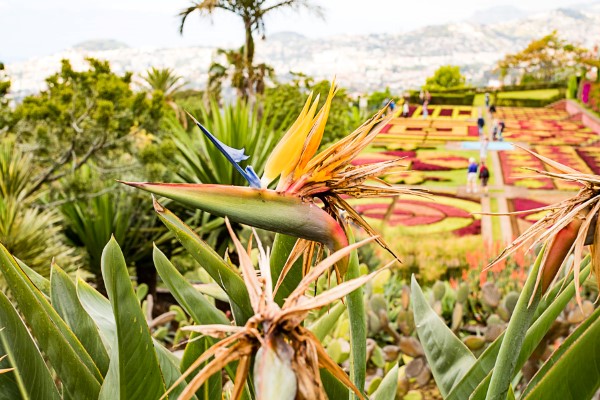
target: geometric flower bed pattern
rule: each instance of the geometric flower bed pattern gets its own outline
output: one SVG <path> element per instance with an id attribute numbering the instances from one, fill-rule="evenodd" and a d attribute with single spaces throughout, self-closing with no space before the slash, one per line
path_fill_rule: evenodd
<path id="1" fill-rule="evenodd" d="M 360 165 L 391 160 L 402 158 L 408 170 L 417 171 L 449 171 L 457 169 L 463 169 L 467 167 L 469 160 L 465 157 L 453 155 L 446 155 L 442 153 L 434 152 L 427 152 L 425 157 L 418 157 L 416 151 L 384 151 L 380 152 L 364 153 L 353 160 L 352 165 Z"/>
<path id="2" fill-rule="evenodd" d="M 432 200 L 419 198 L 415 196 L 408 196 L 411 198 L 398 198 L 389 214 L 386 226 L 393 227 L 402 227 L 404 232 L 451 232 L 456 235 L 481 234 L 479 217 L 470 213 L 480 211 L 479 203 L 464 199 L 446 196 L 435 196 Z M 367 219 L 373 219 L 375 225 L 385 218 L 391 203 L 390 199 L 385 198 L 380 200 L 373 199 L 369 202 L 362 199 L 350 200 L 357 212 Z"/>
<path id="3" fill-rule="evenodd" d="M 499 156 L 502 167 L 502 173 L 505 184 L 512 185 L 521 186 L 533 189 L 541 189 L 550 190 L 555 189 L 552 179 L 541 176 L 536 176 L 535 172 L 523 169 L 525 167 L 534 168 L 540 170 L 544 170 L 544 166 L 542 162 L 530 154 L 523 151 L 514 150 L 512 151 L 500 151 Z"/>
<path id="4" fill-rule="evenodd" d="M 515 198 L 511 200 L 515 212 L 519 212 L 516 216 L 521 219 L 531 222 L 536 222 L 544 216 L 548 211 L 535 211 L 535 210 L 549 205 L 538 201 L 526 198 Z"/>
<path id="5" fill-rule="evenodd" d="M 595 174 L 600 175 L 600 147 L 581 147 L 574 149 L 577 153 L 585 162 L 588 166 L 591 171 Z"/>
<path id="6" fill-rule="evenodd" d="M 586 163 L 583 159 L 582 159 L 574 148 L 570 146 L 535 146 L 534 150 L 541 155 L 549 158 L 583 173 L 593 173 Z M 581 188 L 580 183 L 555 179 L 554 183 L 557 189 L 562 190 L 577 190 Z M 553 168 L 546 164 L 544 164 L 545 169 L 551 172 L 558 172 Z"/>
<path id="7" fill-rule="evenodd" d="M 556 145 L 586 145 L 597 140 L 598 138 L 597 134 L 587 127 L 579 120 L 572 118 L 566 111 L 552 108 L 524 108 L 500 107 L 495 117 L 505 122 L 505 129 L 503 135 L 505 141 L 522 142 L 533 144 Z"/>
<path id="8" fill-rule="evenodd" d="M 477 119 L 477 111 L 474 107 L 468 106 L 435 105 L 428 105 L 428 117 L 438 119 L 458 120 Z M 417 106 L 409 116 L 413 118 L 422 118 L 422 106 Z"/>

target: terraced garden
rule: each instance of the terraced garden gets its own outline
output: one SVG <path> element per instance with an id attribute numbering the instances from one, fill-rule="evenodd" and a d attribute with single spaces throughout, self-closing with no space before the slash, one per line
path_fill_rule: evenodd
<path id="1" fill-rule="evenodd" d="M 465 194 L 466 170 L 470 156 L 479 160 L 477 118 L 482 108 L 463 106 L 428 106 L 428 118 L 423 118 L 422 106 L 411 106 L 409 116 L 393 118 L 383 129 L 371 147 L 355 160 L 355 164 L 394 159 L 400 157 L 406 160 L 405 167 L 384 178 L 387 183 L 424 187 L 437 195 L 428 198 L 401 198 L 392 204 L 389 198 L 377 202 L 357 200 L 357 210 L 374 225 L 385 219 L 393 232 L 405 234 L 448 234 L 460 236 L 482 233 L 482 218 L 469 215 L 483 211 L 523 211 L 543 206 L 550 203 L 539 200 L 539 193 L 562 197 L 579 188 L 577 183 L 559 181 L 538 175 L 535 170 L 553 171 L 532 155 L 520 149 L 493 148 L 498 144 L 491 142 L 486 161 L 491 173 L 490 186 L 491 200 L 476 194 Z M 505 123 L 504 140 L 526 146 L 538 153 L 585 173 L 600 173 L 600 150 L 597 133 L 583 124 L 579 115 L 570 115 L 565 109 L 558 107 L 535 108 L 499 107 L 494 118 Z M 511 217 L 513 230 L 521 231 L 544 214 L 539 212 L 525 213 L 517 217 Z M 498 219 L 488 222 L 483 223 L 495 224 L 487 230 L 495 241 L 506 227 L 498 227 Z M 489 132 L 490 116 L 486 115 L 485 133 Z"/>

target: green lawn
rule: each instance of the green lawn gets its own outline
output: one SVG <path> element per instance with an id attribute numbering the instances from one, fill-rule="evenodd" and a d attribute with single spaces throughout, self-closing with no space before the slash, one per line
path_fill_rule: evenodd
<path id="1" fill-rule="evenodd" d="M 500 92 L 496 95 L 500 98 L 507 98 L 530 99 L 548 99 L 558 95 L 559 93 L 559 89 L 542 89 L 538 90 L 512 91 L 504 92 Z M 485 106 L 484 94 L 477 94 L 474 99 L 473 106 Z"/>
<path id="2" fill-rule="evenodd" d="M 516 91 L 510 92 L 502 92 L 498 93 L 498 98 L 508 98 L 531 99 L 548 99 L 556 96 L 560 93 L 559 89 L 543 89 L 539 90 Z"/>

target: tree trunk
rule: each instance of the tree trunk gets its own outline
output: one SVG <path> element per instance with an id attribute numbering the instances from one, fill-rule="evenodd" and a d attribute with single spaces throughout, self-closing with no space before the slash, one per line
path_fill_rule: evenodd
<path id="1" fill-rule="evenodd" d="M 254 41 L 252 29 L 252 22 L 250 18 L 244 18 L 245 35 L 244 57 L 245 67 L 247 74 L 247 82 L 246 93 L 249 100 L 251 103 L 253 101 L 255 96 L 254 89 L 254 83 L 255 83 L 253 63 L 254 55 Z"/>

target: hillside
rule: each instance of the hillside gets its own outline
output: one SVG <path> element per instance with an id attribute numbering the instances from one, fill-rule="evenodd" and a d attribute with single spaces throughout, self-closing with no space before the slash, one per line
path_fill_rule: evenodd
<path id="1" fill-rule="evenodd" d="M 469 21 L 426 27 L 404 33 L 363 35 L 355 36 L 348 35 L 314 39 L 290 32 L 275 33 L 257 43 L 257 61 L 264 61 L 274 66 L 279 77 L 285 81 L 290 70 L 303 72 L 320 79 L 329 79 L 335 75 L 342 84 L 357 92 L 377 90 L 388 86 L 395 91 L 419 86 L 438 66 L 445 64 L 461 65 L 470 82 L 477 84 L 487 83 L 493 64 L 505 54 L 520 49 L 530 41 L 556 29 L 561 36 L 573 42 L 593 47 L 600 36 L 600 7 L 588 5 L 530 15 L 515 19 L 511 17 L 519 15 L 519 10 L 504 9 L 501 21 L 487 24 Z M 84 57 L 89 56 L 109 60 L 116 71 L 141 73 L 151 67 L 171 67 L 186 78 L 192 87 L 204 87 L 207 77 L 207 70 L 215 49 L 207 47 L 171 48 L 129 48 L 116 41 L 95 41 L 53 55 L 7 65 L 7 70 L 13 80 L 13 94 L 17 99 L 44 88 L 44 78 L 58 69 L 62 58 L 70 58 L 77 69 L 85 66 Z M 494 16 L 482 14 L 477 17 L 481 22 L 494 21 Z M 399 31 L 401 27 L 389 26 L 390 31 Z"/>

